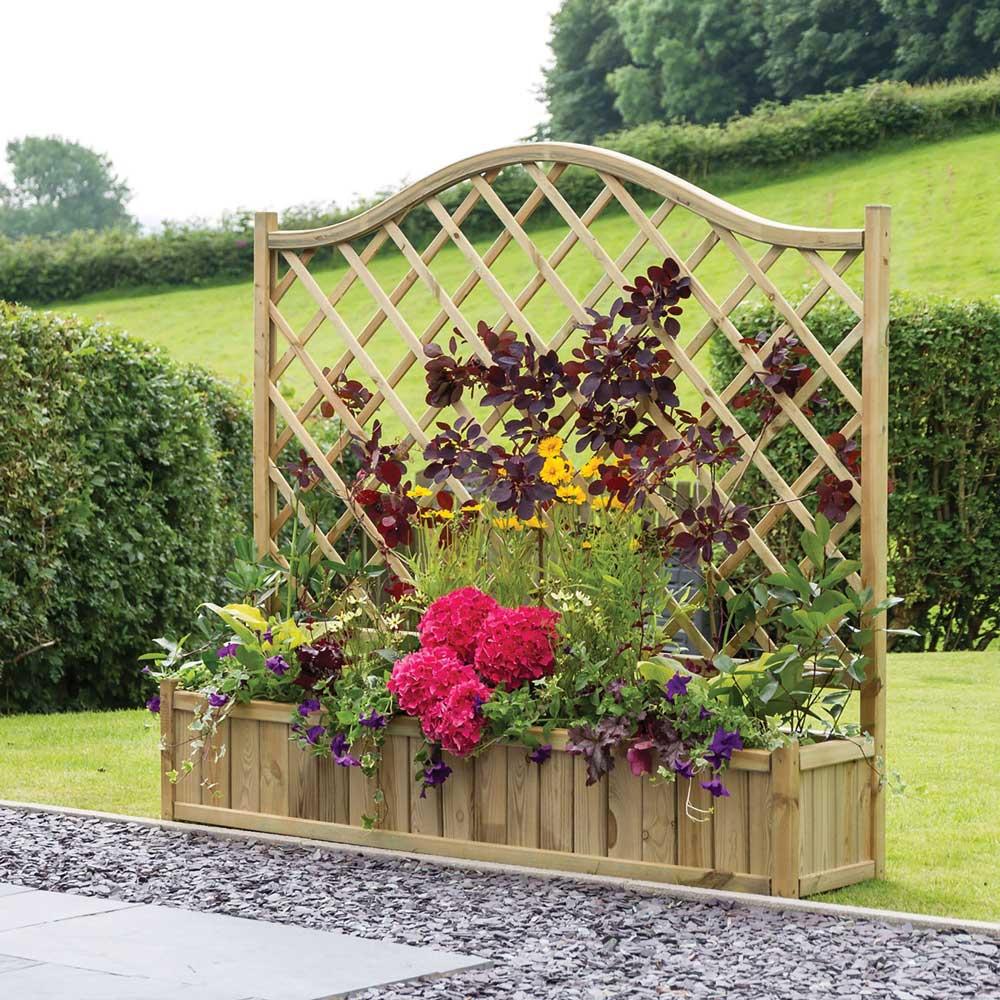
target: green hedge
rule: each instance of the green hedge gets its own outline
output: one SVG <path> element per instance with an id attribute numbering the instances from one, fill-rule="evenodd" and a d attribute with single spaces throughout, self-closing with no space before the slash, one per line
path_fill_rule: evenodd
<path id="1" fill-rule="evenodd" d="M 800 99 L 789 104 L 765 103 L 748 116 L 734 118 L 723 125 L 700 125 L 652 123 L 602 137 L 601 144 L 662 167 L 688 179 L 697 181 L 717 172 L 780 166 L 809 161 L 832 153 L 868 150 L 887 140 L 906 137 L 939 138 L 965 130 L 995 126 L 1000 119 L 1000 72 L 994 72 L 980 79 L 925 86 L 883 82 L 841 92 Z"/>
<path id="2" fill-rule="evenodd" d="M 1000 71 L 980 79 L 928 86 L 885 83 L 796 101 L 788 105 L 767 104 L 724 125 L 650 124 L 600 138 L 597 142 L 699 182 L 715 173 L 805 162 L 833 152 L 866 150 L 889 138 L 906 137 L 937 138 L 962 130 L 996 126 L 1000 117 Z M 169 228 L 161 234 L 79 233 L 60 239 L 0 240 L 0 297 L 32 304 L 66 300 L 109 288 L 148 285 L 191 285 L 203 281 L 250 277 L 252 273 L 252 221 L 246 213 L 229 218 L 221 229 Z M 283 228 L 311 228 L 341 221 L 373 203 L 369 198 L 347 209 L 309 205 L 289 209 L 280 217 Z M 603 184 L 593 172 L 570 169 L 559 182 L 560 190 L 579 212 L 597 195 Z M 534 190 L 534 184 L 521 169 L 506 169 L 494 186 L 506 204 L 515 211 Z M 417 208 L 402 224 L 409 239 L 421 248 L 440 230 L 429 210 Z M 500 231 L 494 212 L 481 200 L 462 227 L 471 238 L 490 238 Z M 470 188 L 461 184 L 443 195 L 443 203 L 453 212 Z M 533 217 L 538 221 L 555 213 L 550 207 L 542 206 Z"/>
<path id="3" fill-rule="evenodd" d="M 218 592 L 218 580 L 230 559 L 234 537 L 249 528 L 251 425 L 246 395 L 200 370 L 181 367 L 159 352 L 97 325 L 0 303 L 0 551 L 0 711 L 136 705 L 143 695 L 135 657 L 148 649 L 149 637 L 183 629 L 193 606 Z"/>
<path id="4" fill-rule="evenodd" d="M 889 505 L 891 587 L 906 602 L 894 611 L 895 623 L 920 630 L 921 640 L 908 640 L 907 646 L 928 649 L 984 649 L 1000 635 L 1000 299 L 973 302 L 903 297 L 892 299 L 890 337 L 890 463 L 894 488 Z M 812 460 L 813 452 L 798 432 L 787 426 L 767 449 L 767 454 L 789 482 Z M 809 315 L 809 327 L 827 348 L 837 344 L 858 319 L 844 307 L 820 306 Z M 717 333 L 711 343 L 716 385 L 725 386 L 742 368 L 735 352 Z M 816 408 L 814 422 L 824 435 L 840 429 L 849 413 L 840 396 L 827 385 L 828 406 Z M 778 324 L 772 312 L 763 305 L 742 310 L 734 319 L 744 336 L 772 330 Z M 740 491 L 751 503 L 766 503 L 771 495 L 756 475 L 748 475 Z M 785 529 L 768 536 L 781 559 L 793 553 L 791 518 L 784 518 Z M 844 362 L 845 370 L 859 386 L 860 349 L 855 349 Z M 750 434 L 759 426 L 750 408 L 738 412 Z"/>

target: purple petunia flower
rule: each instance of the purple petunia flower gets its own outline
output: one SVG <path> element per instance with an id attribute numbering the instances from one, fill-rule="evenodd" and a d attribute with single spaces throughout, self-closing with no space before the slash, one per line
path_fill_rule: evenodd
<path id="1" fill-rule="evenodd" d="M 540 765 L 547 761 L 550 757 L 552 752 L 552 745 L 546 744 L 537 747 L 528 754 L 528 760 L 536 764 Z"/>
<path id="2" fill-rule="evenodd" d="M 427 788 L 441 786 L 452 773 L 452 769 L 442 761 L 438 760 L 431 763 L 425 766 L 423 774 L 423 786 L 420 796 L 422 798 L 426 798 L 426 792 Z"/>
<path id="3" fill-rule="evenodd" d="M 151 713 L 156 714 L 160 712 L 161 704 L 161 699 L 159 695 L 155 695 L 146 701 L 146 707 Z"/>
<path id="4" fill-rule="evenodd" d="M 147 664 L 142 667 L 140 672 L 144 675 L 148 675 L 152 672 L 150 666 Z"/>
<path id="5" fill-rule="evenodd" d="M 386 721 L 385 717 L 372 708 L 370 715 L 366 717 L 362 715 L 359 718 L 359 725 L 375 730 L 386 727 Z"/>
<path id="6" fill-rule="evenodd" d="M 689 761 L 674 760 L 672 764 L 673 769 L 678 775 L 689 779 L 693 779 L 695 775 L 693 762 Z"/>
<path id="7" fill-rule="evenodd" d="M 724 762 L 730 760 L 733 750 L 743 749 L 744 744 L 738 731 L 726 731 L 720 726 L 714 734 L 707 753 L 706 758 L 712 765 L 716 769 L 720 768 Z"/>
<path id="8" fill-rule="evenodd" d="M 261 642 L 273 642 L 273 635 L 271 629 L 267 628 L 261 635 Z"/>
<path id="9" fill-rule="evenodd" d="M 212 692 L 208 698 L 209 705 L 214 708 L 222 708 L 229 700 L 228 695 L 217 692 Z"/>
<path id="10" fill-rule="evenodd" d="M 722 783 L 720 779 L 716 778 L 709 781 L 700 783 L 701 787 L 710 792 L 713 797 L 729 797 L 730 793 L 726 787 Z"/>
<path id="11" fill-rule="evenodd" d="M 225 644 L 217 649 L 217 655 L 220 659 L 230 657 L 234 657 L 239 647 L 239 644 L 235 642 L 230 642 Z"/>
<path id="12" fill-rule="evenodd" d="M 324 726 L 316 725 L 309 728 L 306 732 L 306 739 L 309 744 L 313 745 L 317 745 L 322 737 L 325 735 L 326 729 Z"/>
<path id="13" fill-rule="evenodd" d="M 706 721 L 712 717 L 712 712 L 702 706 L 699 710 L 699 720 Z"/>
<path id="14" fill-rule="evenodd" d="M 279 677 L 283 676 L 289 669 L 289 665 L 281 655 L 274 655 L 266 659 L 265 664 L 266 668 Z"/>
<path id="15" fill-rule="evenodd" d="M 666 698 L 672 705 L 677 697 L 686 695 L 688 686 L 691 680 L 691 675 L 676 672 L 667 683 L 666 688 Z"/>
<path id="16" fill-rule="evenodd" d="M 298 711 L 299 715 L 305 718 L 311 714 L 320 710 L 321 706 L 320 702 L 315 699 L 307 699 L 298 706 Z"/>
<path id="17" fill-rule="evenodd" d="M 349 753 L 350 747 L 343 732 L 336 734 L 331 742 L 331 754 L 335 764 L 344 767 L 356 767 L 360 766 L 360 761 L 355 757 Z"/>

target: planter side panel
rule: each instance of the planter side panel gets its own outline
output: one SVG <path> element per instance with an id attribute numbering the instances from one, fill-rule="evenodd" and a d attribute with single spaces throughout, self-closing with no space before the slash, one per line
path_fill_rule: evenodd
<path id="1" fill-rule="evenodd" d="M 800 859 L 800 895 L 805 896 L 834 889 L 875 877 L 875 861 L 872 846 L 871 765 L 869 760 L 859 758 L 845 761 L 841 760 L 805 770 L 801 774 L 802 825 Z"/>

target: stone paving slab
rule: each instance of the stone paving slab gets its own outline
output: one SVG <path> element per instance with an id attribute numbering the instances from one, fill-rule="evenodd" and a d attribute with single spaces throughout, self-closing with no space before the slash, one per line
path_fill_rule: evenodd
<path id="1" fill-rule="evenodd" d="M 51 963 L 24 963 L 19 970 L 6 972 L 0 959 L 0 995 L 7 1000 L 53 1000 L 250 1000 L 250 998 L 216 986 L 202 987 L 150 979 L 143 977 L 120 976 Z"/>
<path id="2" fill-rule="evenodd" d="M 10 956 L 0 954 L 0 974 L 16 971 L 20 969 L 36 965 L 37 963 L 26 959 Z"/>
<path id="3" fill-rule="evenodd" d="M 133 908 L 138 904 L 120 901 L 74 895 L 57 892 L 32 890 L 25 892 L 11 893 L 0 898 L 0 933 L 110 911 Z M 4 948 L 0 946 L 0 953 L 6 953 Z"/>
<path id="4" fill-rule="evenodd" d="M 44 963 L 55 963 L 116 977 L 135 977 L 169 983 L 177 995 L 180 987 L 196 986 L 220 991 L 205 996 L 222 1000 L 240 1000 L 252 996 L 267 1000 L 317 1000 L 367 988 L 482 966 L 483 960 L 476 957 L 264 921 L 151 905 L 135 905 L 49 892 L 17 894 L 0 901 L 0 920 L 4 919 L 3 904 L 14 910 L 19 903 L 26 909 L 15 929 L 0 930 L 0 953 Z M 56 983 L 60 972 L 32 973 Z M 0 978 L 0 996 L 10 984 L 7 974 Z M 46 910 L 53 915 L 47 923 L 39 919 Z M 65 996 L 75 996 L 74 989 L 66 984 Z M 7 913 L 8 925 L 18 917 Z M 127 997 L 111 991 L 107 997 Z"/>
<path id="5" fill-rule="evenodd" d="M 0 883 L 0 897 L 11 895 L 24 892 L 31 891 L 30 887 L 21 886 L 8 883 Z"/>

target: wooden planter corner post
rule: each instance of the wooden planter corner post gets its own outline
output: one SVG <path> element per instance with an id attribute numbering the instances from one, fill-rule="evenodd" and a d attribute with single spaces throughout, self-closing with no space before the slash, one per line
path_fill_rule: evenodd
<path id="1" fill-rule="evenodd" d="M 888 366 L 890 211 L 888 206 L 868 205 L 865 215 L 864 295 L 862 385 L 862 498 L 861 547 L 863 584 L 872 589 L 874 603 L 887 597 L 888 444 L 889 387 Z M 874 752 L 878 766 L 871 769 L 871 848 L 877 879 L 885 875 L 885 800 L 881 775 L 885 762 L 886 736 L 886 616 L 885 612 L 866 621 L 867 626 L 875 630 L 865 651 L 870 660 L 866 681 L 861 690 L 861 728 L 874 740 Z"/>
<path id="2" fill-rule="evenodd" d="M 174 699 L 176 688 L 176 681 L 168 680 L 160 684 L 160 730 L 161 740 L 160 765 L 161 819 L 174 820 L 175 787 L 169 777 L 176 767 L 176 754 L 174 730 Z"/>
<path id="3" fill-rule="evenodd" d="M 254 538 L 259 555 L 276 554 L 284 526 L 295 516 L 314 543 L 313 558 L 341 559 L 334 545 L 351 524 L 348 516 L 321 525 L 301 508 L 277 461 L 284 447 L 300 447 L 338 497 L 347 494 L 334 465 L 352 435 L 365 441 L 384 410 L 405 430 L 404 449 L 424 450 L 439 409 L 409 410 L 401 382 L 419 379 L 426 345 L 455 333 L 469 354 L 485 350 L 475 331 L 478 319 L 493 320 L 496 333 L 513 330 L 547 350 L 562 351 L 582 321 L 628 285 L 642 255 L 676 259 L 707 322 L 688 339 L 661 337 L 675 376 L 684 377 L 707 405 L 703 425 L 728 427 L 777 503 L 753 525 L 753 537 L 719 565 L 727 578 L 750 556 L 774 570 L 781 566 L 767 536 L 785 517 L 811 531 L 814 517 L 802 499 L 826 473 L 851 482 L 854 505 L 832 531 L 827 554 L 842 557 L 841 541 L 860 524 L 862 573 L 850 585 L 871 588 L 876 602 L 886 596 L 889 208 L 868 206 L 863 230 L 785 225 L 744 211 L 669 173 L 619 153 L 574 144 L 540 143 L 506 147 L 452 164 L 344 222 L 307 231 L 279 231 L 274 212 L 255 215 L 253 472 Z M 220 737 L 230 749 L 224 757 L 202 754 L 176 786 L 163 778 L 164 817 L 406 850 L 794 896 L 835 888 L 884 873 L 884 795 L 871 757 L 885 758 L 885 615 L 865 616 L 875 632 L 865 651 L 871 660 L 861 692 L 861 720 L 868 742 L 839 741 L 734 754 L 730 797 L 719 801 L 705 824 L 688 820 L 685 808 L 711 806 L 700 787 L 653 785 L 619 766 L 601 786 L 586 787 L 578 761 L 556 745 L 549 763 L 525 766 L 523 747 L 492 747 L 478 759 L 451 760 L 452 778 L 422 800 L 414 793 L 410 761 L 423 736 L 413 719 L 394 719 L 377 779 L 300 752 L 289 741 L 288 706 L 259 702 L 234 707 Z M 733 411 L 734 392 L 763 369 L 731 316 L 755 290 L 769 301 L 781 320 L 767 343 L 790 333 L 808 349 L 816 369 L 803 391 L 791 396 L 766 388 L 776 412 L 766 442 L 757 448 Z M 862 445 L 860 485 L 802 408 L 825 381 L 837 389 L 849 417 L 841 433 Z M 163 771 L 180 770 L 197 696 L 165 686 L 162 696 Z M 836 345 L 822 345 L 807 324 L 809 312 L 827 295 L 842 300 L 860 320 Z M 802 436 L 815 452 L 811 464 L 786 479 L 767 456 L 767 443 L 782 431 Z M 703 366 L 713 336 L 725 339 L 745 364 L 730 386 L 717 392 Z M 615 257 L 589 228 L 605 209 L 619 209 L 632 225 L 634 236 Z M 712 252 L 735 265 L 740 279 L 725 298 L 715 299 L 696 273 Z M 686 261 L 672 246 L 663 223 L 676 207 L 706 230 Z M 590 171 L 602 188 L 580 214 L 557 188 L 567 168 Z M 491 269 L 510 244 L 534 266 L 521 290 L 507 290 Z M 560 299 L 568 318 L 555 331 L 533 327 L 527 308 L 543 288 Z M 585 295 L 569 287 L 557 269 L 573 250 L 591 257 L 597 278 Z M 519 208 L 507 207 L 492 186 L 504 167 L 518 167 L 533 188 Z M 546 206 L 565 231 L 548 255 L 535 246 L 527 222 Z M 461 229 L 468 218 L 486 208 L 499 221 L 500 233 L 482 253 Z M 414 247 L 400 224 L 412 211 L 426 211 L 440 227 L 421 251 Z M 346 433 L 327 450 L 306 427 L 322 406 L 339 418 Z M 357 413 L 345 406 L 332 384 L 344 373 L 366 381 L 372 396 Z M 469 271 L 453 289 L 439 282 L 431 264 L 449 246 Z M 328 247 L 342 267 L 328 291 L 308 267 L 319 247 Z M 292 286 L 316 311 L 299 330 L 285 316 L 283 299 Z M 404 275 L 387 291 L 369 266 L 377 254 L 396 255 Z M 433 320 L 415 327 L 406 297 L 414 287 L 437 306 Z M 781 257 L 800 261 L 812 285 L 802 299 L 799 280 L 780 289 Z M 379 531 L 366 515 L 355 512 L 372 563 L 383 559 Z M 350 293 L 369 298 L 367 321 L 352 328 L 342 300 Z M 860 344 L 863 356 L 860 391 L 839 365 Z M 678 610 L 679 624 L 700 652 L 712 647 L 695 623 Z M 362 829 L 362 815 L 372 816 L 375 787 L 381 788 L 387 805 L 376 829 Z M 843 276 L 864 255 L 863 299 Z M 285 373 L 292 367 L 312 383 L 304 401 Z M 664 496 L 649 496 L 658 517 L 677 517 Z M 718 481 L 721 492 L 736 488 L 743 462 Z M 659 199 L 649 213 L 632 193 L 639 188 Z M 390 551 L 386 559 L 403 580 L 407 571 Z M 382 373 L 375 359 L 386 355 L 396 364 Z M 457 189 L 452 211 L 438 195 Z M 323 348 L 311 338 L 323 326 Z M 565 414 L 572 433 L 573 402 Z"/>

